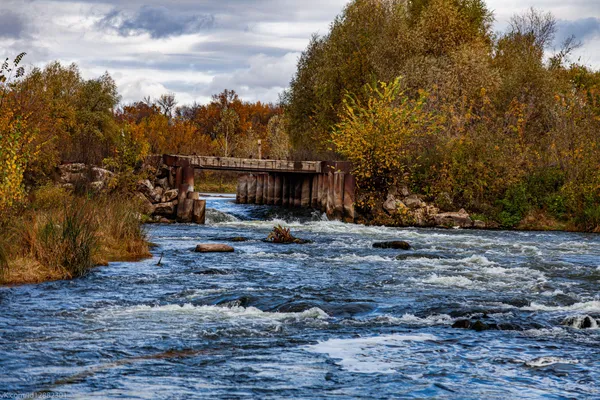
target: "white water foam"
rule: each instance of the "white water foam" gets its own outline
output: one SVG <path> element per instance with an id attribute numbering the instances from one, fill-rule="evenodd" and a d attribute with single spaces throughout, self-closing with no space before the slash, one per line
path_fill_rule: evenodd
<path id="1" fill-rule="evenodd" d="M 521 308 L 522 310 L 529 311 L 538 311 L 557 312 L 580 311 L 595 311 L 600 312 L 600 301 L 594 300 L 596 301 L 591 301 L 578 303 L 568 306 L 548 306 L 532 302 L 530 306 L 526 306 Z"/>
<path id="2" fill-rule="evenodd" d="M 545 367 L 556 364 L 578 364 L 579 360 L 566 359 L 558 357 L 541 357 L 525 362 L 525 365 L 529 367 L 536 368 Z"/>
<path id="3" fill-rule="evenodd" d="M 297 252 L 291 253 L 269 253 L 262 251 L 254 253 L 248 253 L 247 256 L 253 258 L 285 259 L 305 260 L 311 258 L 310 255 L 303 253 L 295 253 Z"/>
<path id="4" fill-rule="evenodd" d="M 364 338 L 340 339 L 332 339 L 313 345 L 303 348 L 310 352 L 324 354 L 333 359 L 337 360 L 336 363 L 344 369 L 351 372 L 362 373 L 376 373 L 387 374 L 396 373 L 398 369 L 404 364 L 404 358 L 398 352 L 399 348 L 406 348 L 410 347 L 411 342 L 417 342 L 434 341 L 438 338 L 429 334 L 420 334 L 416 335 L 386 335 Z"/>
<path id="5" fill-rule="evenodd" d="M 266 312 L 254 307 L 223 307 L 210 305 L 196 306 L 189 304 L 180 305 L 174 304 L 173 305 L 155 306 L 151 306 L 143 305 L 119 309 L 108 310 L 105 315 L 113 317 L 118 316 L 138 316 L 160 314 L 176 315 L 185 314 L 196 316 L 202 320 L 214 321 L 229 320 L 257 320 L 288 321 L 290 322 L 308 320 L 325 320 L 331 318 L 326 312 L 319 308 L 315 307 L 302 312 L 290 313 Z"/>
<path id="6" fill-rule="evenodd" d="M 386 257 L 375 255 L 364 255 L 349 254 L 345 255 L 342 255 L 338 257 L 328 259 L 333 262 L 353 263 L 370 262 L 392 262 L 396 260 L 392 257 Z"/>
<path id="7" fill-rule="evenodd" d="M 420 281 L 421 283 L 434 285 L 438 286 L 453 287 L 457 287 L 468 288 L 473 286 L 474 282 L 467 278 L 460 276 L 441 276 L 437 274 L 433 274 L 426 278 Z M 415 281 L 414 277 L 409 279 L 410 280 Z"/>

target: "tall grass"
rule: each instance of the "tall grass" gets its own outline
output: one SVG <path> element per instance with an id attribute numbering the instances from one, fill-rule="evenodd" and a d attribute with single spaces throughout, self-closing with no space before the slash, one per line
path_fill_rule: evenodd
<path id="1" fill-rule="evenodd" d="M 54 216 L 50 216 L 47 222 L 39 227 L 38 238 L 40 244 L 37 248 L 36 258 L 39 262 L 56 270 L 62 270 L 69 279 L 83 276 L 95 265 L 94 261 L 98 249 L 97 226 L 93 219 L 94 216 L 90 205 L 79 200 L 72 204 L 65 205 L 63 215 L 56 220 Z"/>
<path id="2" fill-rule="evenodd" d="M 11 238 L 0 241 L 0 283 L 35 283 L 47 280 L 69 279 L 85 276 L 94 266 L 112 261 L 139 259 L 150 255 L 145 233 L 142 227 L 137 203 L 133 200 L 125 197 L 113 198 L 107 197 L 83 198 L 54 187 L 44 187 L 34 193 L 33 199 L 24 212 L 13 215 L 0 228 L 0 238 Z"/>

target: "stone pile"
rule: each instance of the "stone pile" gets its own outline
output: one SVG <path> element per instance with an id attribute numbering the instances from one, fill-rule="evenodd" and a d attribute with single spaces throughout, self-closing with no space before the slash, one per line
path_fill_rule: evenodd
<path id="1" fill-rule="evenodd" d="M 142 205 L 142 211 L 151 217 L 153 222 L 170 222 L 175 220 L 180 222 L 205 224 L 205 216 L 206 200 L 200 200 L 199 193 L 194 192 L 193 177 L 193 170 L 186 171 L 189 179 L 187 184 L 182 183 L 182 173 L 181 168 L 171 168 L 163 164 L 162 157 L 150 157 L 142 168 L 151 179 L 140 180 L 137 184 L 136 195 Z M 90 189 L 95 192 L 99 192 L 109 189 L 111 181 L 116 178 L 115 174 L 105 169 L 80 163 L 63 164 L 58 168 L 59 176 L 59 184 L 66 189 L 73 190 L 79 187 Z"/>
<path id="2" fill-rule="evenodd" d="M 382 210 L 391 217 L 400 218 L 404 224 L 411 226 L 424 227 L 467 228 L 476 228 L 480 229 L 489 228 L 484 221 L 473 220 L 467 212 L 463 209 L 457 212 L 440 212 L 440 209 L 434 205 L 426 203 L 421 195 L 411 194 L 407 187 L 400 188 L 392 188 L 389 192 L 386 200 L 382 205 Z"/>

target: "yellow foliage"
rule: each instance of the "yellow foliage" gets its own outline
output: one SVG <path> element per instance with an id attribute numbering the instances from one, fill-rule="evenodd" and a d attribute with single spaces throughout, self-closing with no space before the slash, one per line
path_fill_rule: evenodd
<path id="1" fill-rule="evenodd" d="M 390 83 L 380 82 L 378 86 L 367 85 L 366 89 L 369 94 L 365 103 L 350 93 L 345 98 L 339 121 L 332 134 L 332 140 L 337 152 L 352 162 L 359 189 L 366 197 L 361 207 L 374 207 L 378 194 L 385 193 L 388 187 L 402 180 L 406 180 L 405 173 L 409 174 L 418 163 L 419 153 L 418 148 L 424 136 L 435 133 L 438 125 L 435 117 L 424 109 L 427 94 L 423 93 L 419 99 L 411 100 L 402 95 L 399 78 Z"/>

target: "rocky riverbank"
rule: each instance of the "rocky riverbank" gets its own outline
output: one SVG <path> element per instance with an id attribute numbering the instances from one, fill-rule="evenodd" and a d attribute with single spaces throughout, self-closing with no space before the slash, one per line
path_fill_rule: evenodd
<path id="1" fill-rule="evenodd" d="M 463 209 L 456 211 L 450 211 L 442 210 L 434 204 L 426 201 L 424 196 L 418 195 L 411 192 L 405 185 L 404 187 L 394 187 L 387 192 L 386 200 L 380 204 L 379 208 L 373 210 L 370 216 L 361 218 L 361 222 L 378 225 L 404 227 L 428 227 L 474 229 L 496 229 L 500 226 L 493 222 L 486 222 L 471 216 L 468 212 Z"/>

